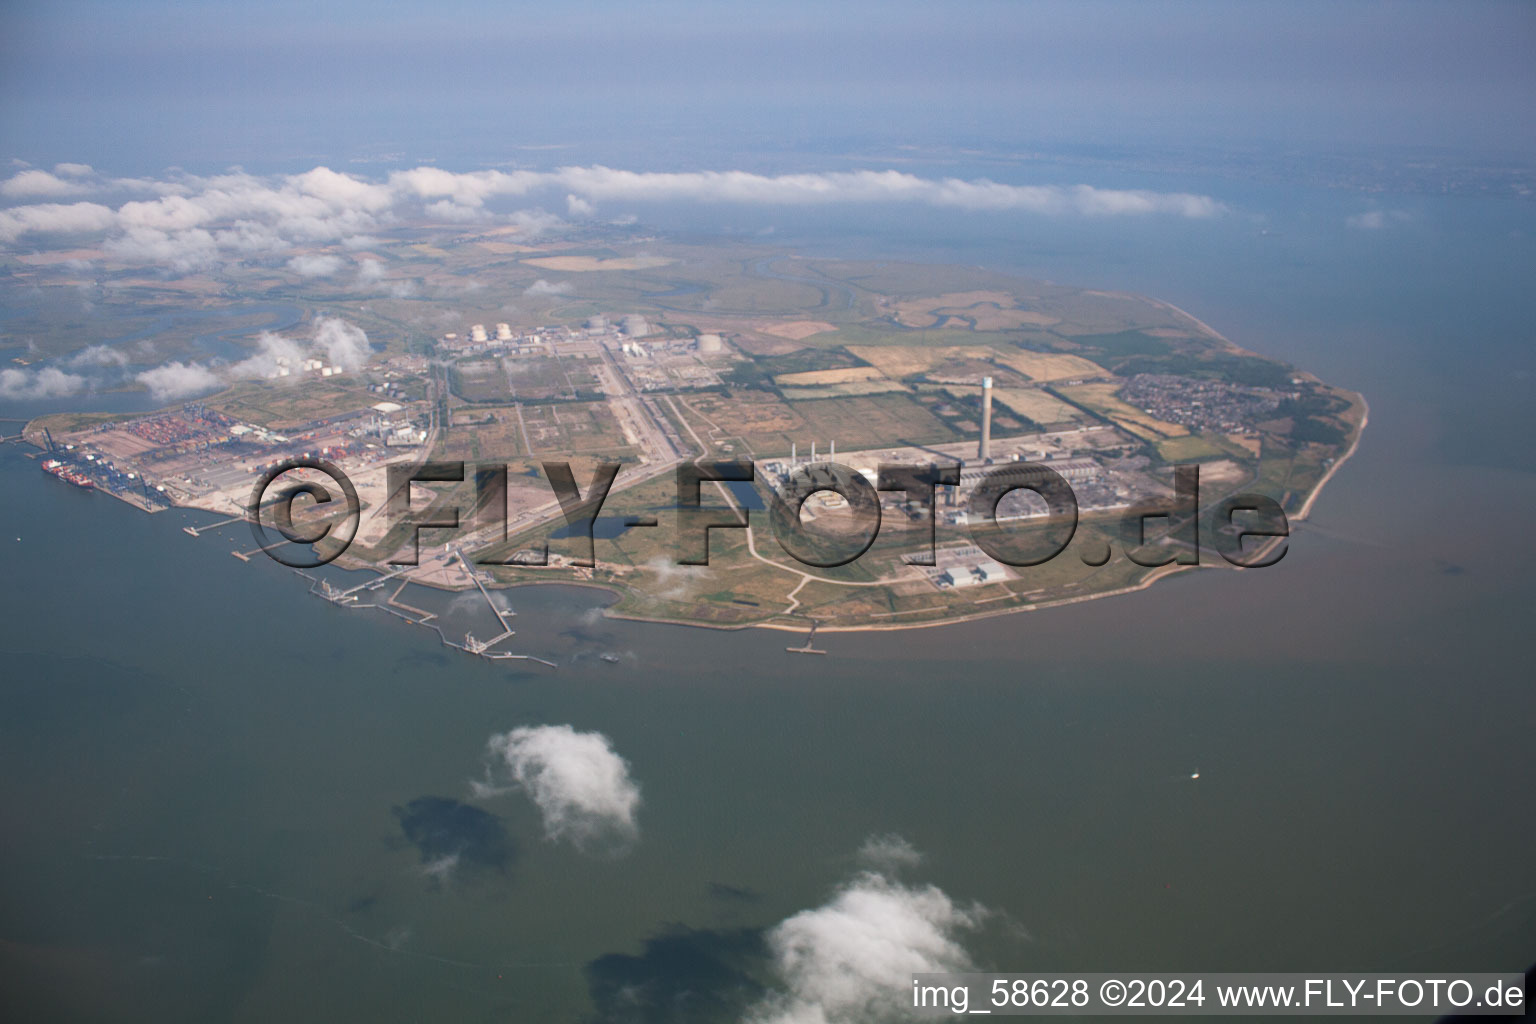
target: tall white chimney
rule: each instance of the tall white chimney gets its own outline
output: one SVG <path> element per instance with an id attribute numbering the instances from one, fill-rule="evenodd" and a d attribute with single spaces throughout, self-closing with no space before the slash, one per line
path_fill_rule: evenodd
<path id="1" fill-rule="evenodd" d="M 985 376 L 982 383 L 982 421 L 981 436 L 978 455 L 980 460 L 984 462 L 990 458 L 990 440 L 993 392 L 993 380 L 992 376 Z"/>

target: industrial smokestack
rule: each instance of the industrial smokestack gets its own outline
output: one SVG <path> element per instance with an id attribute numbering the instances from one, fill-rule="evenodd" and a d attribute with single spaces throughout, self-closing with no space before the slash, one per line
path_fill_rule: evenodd
<path id="1" fill-rule="evenodd" d="M 990 442 L 993 390 L 993 377 L 985 376 L 982 383 L 982 421 L 981 436 L 978 455 L 980 460 L 984 462 L 990 458 Z"/>
<path id="2" fill-rule="evenodd" d="M 791 457 L 791 469 L 793 470 L 797 464 L 797 447 L 796 443 L 792 442 Z"/>
<path id="3" fill-rule="evenodd" d="M 814 439 L 811 444 L 810 459 L 810 463 L 814 464 L 816 460 L 816 447 Z"/>

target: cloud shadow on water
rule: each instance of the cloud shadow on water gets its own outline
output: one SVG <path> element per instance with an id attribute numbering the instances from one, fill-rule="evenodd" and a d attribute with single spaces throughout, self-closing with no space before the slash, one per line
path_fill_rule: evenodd
<path id="1" fill-rule="evenodd" d="M 750 928 L 723 930 L 693 929 L 678 925 L 646 940 L 641 955 L 607 954 L 589 962 L 585 969 L 590 997 L 597 1011 L 592 1024 L 694 1024 L 737 1020 L 765 994 L 759 978 L 767 973 L 769 958 L 763 930 Z"/>
<path id="2" fill-rule="evenodd" d="M 477 807 L 449 798 L 425 795 L 392 809 L 406 840 L 417 849 L 429 875 L 438 880 L 450 871 L 475 873 L 491 871 L 505 876 L 516 857 L 516 849 L 500 817 Z"/>

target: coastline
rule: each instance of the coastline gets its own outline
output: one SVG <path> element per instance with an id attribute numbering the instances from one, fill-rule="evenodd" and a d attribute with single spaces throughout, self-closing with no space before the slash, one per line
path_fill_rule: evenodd
<path id="1" fill-rule="evenodd" d="M 827 624 L 815 623 L 813 627 L 770 619 L 766 621 L 726 624 L 613 611 L 611 605 L 603 609 L 604 618 L 729 631 L 761 629 L 806 635 L 813 630 L 824 633 L 891 632 L 942 627 L 1126 595 L 1145 590 L 1161 580 L 1187 571 L 1214 568 L 1210 565 L 1169 565 L 1156 568 L 1135 584 L 1097 593 L 1052 599 L 913 622 L 891 623 Z M 1369 421 L 1369 405 L 1362 394 L 1351 392 L 1361 403 L 1361 417 L 1351 445 L 1328 469 L 1309 493 L 1301 508 L 1290 519 L 1294 522 L 1304 522 L 1332 476 L 1356 453 Z M 624 600 L 624 590 L 617 585 L 586 580 L 529 580 L 518 582 L 493 584 L 490 589 L 505 590 L 544 586 L 573 586 L 599 590 L 615 596 L 614 605 Z M 471 589 L 472 583 L 453 588 L 436 581 L 412 580 L 415 584 L 450 593 Z M 1257 550 L 1259 554 L 1266 554 L 1289 538 L 1280 536 Z M 218 511 L 191 504 L 175 504 L 170 507 L 207 512 L 216 515 Z M 353 566 L 340 566 L 348 571 L 379 571 L 376 566 L 364 563 Z M 152 514 L 155 510 L 146 509 L 122 496 L 108 493 L 133 507 Z"/>
<path id="2" fill-rule="evenodd" d="M 1099 592 L 979 610 L 973 605 L 960 613 L 916 621 L 845 624 L 820 624 L 812 616 L 796 613 L 793 599 L 787 609 L 759 622 L 724 623 L 639 614 L 612 610 L 630 593 L 623 584 L 585 580 L 538 579 L 514 582 L 492 581 L 490 589 L 503 590 L 541 586 L 577 586 L 602 590 L 614 596 L 614 601 L 602 610 L 607 618 L 724 630 L 767 629 L 803 634 L 814 631 L 843 633 L 900 631 L 946 626 L 1124 595 L 1147 589 L 1159 580 L 1190 569 L 1220 567 L 1207 565 L 1171 565 L 1155 568 L 1134 584 Z M 1369 404 L 1359 392 L 1346 392 L 1359 402 L 1360 414 L 1350 446 L 1325 470 L 1290 521 L 1306 522 L 1324 488 L 1357 451 L 1369 421 Z M 1231 352 L 1250 354 L 1194 315 L 1166 301 L 1145 296 L 1128 296 L 1174 313 Z M 473 582 L 456 585 L 433 579 L 408 581 L 450 594 L 471 589 Z M 336 564 L 344 570 L 382 572 L 376 565 L 343 557 Z M 173 501 L 168 507 L 203 511 L 213 515 L 228 514 L 227 510 L 209 508 L 199 504 Z M 151 514 L 162 509 L 146 507 L 124 494 L 107 491 L 108 495 Z M 32 421 L 18 421 L 27 424 L 14 439 L 42 451 L 35 439 L 25 437 Z M 1255 551 L 1265 555 L 1289 539 L 1278 536 Z M 761 558 L 784 571 L 799 571 Z M 930 608 L 890 614 L 921 614 Z M 1313 375 L 1297 369 L 1297 374 L 1316 381 Z M 808 581 L 819 579 L 812 574 L 800 573 Z M 860 586 L 879 586 L 881 581 L 870 581 Z M 1001 595 L 979 603 L 1003 600 Z"/>

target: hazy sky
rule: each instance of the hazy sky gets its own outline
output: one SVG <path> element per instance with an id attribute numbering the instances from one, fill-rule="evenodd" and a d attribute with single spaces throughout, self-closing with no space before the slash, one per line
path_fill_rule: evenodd
<path id="1" fill-rule="evenodd" d="M 167 2 L 163 0 L 12 1 L 0 8 L 0 156 L 41 163 L 79 159 L 128 174 L 179 164 L 202 169 L 238 161 L 254 168 L 353 159 L 542 162 L 535 147 L 580 143 L 583 157 L 662 167 L 719 166 L 733 154 L 808 153 L 848 146 L 955 145 L 988 148 L 1060 143 L 1200 145 L 1271 142 L 1310 147 L 1382 142 L 1530 153 L 1536 146 L 1536 3 L 1137 3 L 866 2 L 827 7 L 822 3 L 607 3 Z"/>

